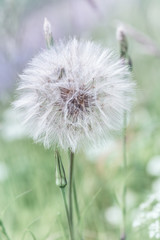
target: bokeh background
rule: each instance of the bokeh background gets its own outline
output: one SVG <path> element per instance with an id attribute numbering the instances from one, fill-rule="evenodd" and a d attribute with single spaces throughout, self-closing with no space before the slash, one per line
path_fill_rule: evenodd
<path id="1" fill-rule="evenodd" d="M 118 53 L 119 47 L 116 38 L 116 27 L 120 22 L 125 26 L 129 44 L 129 50 L 133 63 L 134 78 L 138 87 L 136 103 L 127 132 L 128 175 L 126 180 L 128 185 L 127 202 L 128 216 L 127 220 L 129 235 L 129 239 L 148 239 L 147 230 L 136 231 L 131 227 L 137 212 L 139 204 L 145 200 L 148 194 L 156 192 L 160 189 L 160 23 L 159 19 L 160 13 L 160 0 L 154 0 L 33 0 L 0 0 L 0 216 L 11 240 L 26 239 L 42 239 L 46 240 L 63 239 L 65 234 L 66 222 L 60 191 L 55 184 L 55 176 L 54 153 L 50 150 L 45 150 L 43 146 L 34 144 L 32 140 L 28 138 L 11 105 L 14 98 L 14 94 L 17 78 L 29 60 L 42 49 L 46 47 L 43 32 L 43 21 L 46 16 L 51 23 L 54 39 L 64 38 L 75 36 L 93 40 L 100 43 L 104 46 L 114 48 Z M 124 174 L 122 164 L 122 139 L 118 137 L 99 149 L 80 153 L 76 156 L 75 175 L 82 220 L 81 226 L 86 240 L 111 240 L 119 239 L 119 235 L 122 218 L 121 213 L 121 198 L 124 179 Z M 62 152 L 64 163 L 67 169 L 68 163 L 67 154 Z"/>

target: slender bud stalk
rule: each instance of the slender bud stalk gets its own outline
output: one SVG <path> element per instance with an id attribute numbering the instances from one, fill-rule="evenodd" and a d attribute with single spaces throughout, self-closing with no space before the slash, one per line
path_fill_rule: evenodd
<path id="1" fill-rule="evenodd" d="M 126 112 L 124 112 L 123 123 L 123 162 L 124 178 L 124 183 L 122 197 L 122 209 L 123 223 L 121 236 L 120 240 L 126 240 L 127 234 L 127 227 L 126 223 L 127 211 L 126 203 L 127 187 L 126 181 L 127 173 L 127 167 L 128 169 L 127 162 L 127 156 L 126 152 L 127 154 L 126 141 L 126 131 L 127 117 Z"/>
<path id="2" fill-rule="evenodd" d="M 127 226 L 126 222 L 127 214 L 126 202 L 127 188 L 126 180 L 127 174 L 127 167 L 128 169 L 127 162 L 127 151 L 126 142 L 127 134 L 126 136 L 127 119 L 127 115 L 126 111 L 124 111 L 123 120 L 123 165 L 124 179 L 124 183 L 122 197 L 122 215 L 123 219 L 122 224 L 122 230 L 120 240 L 126 240 L 127 238 Z M 120 47 L 120 58 L 124 60 L 125 64 L 129 64 L 127 65 L 131 68 L 129 69 L 132 70 L 132 62 L 130 57 L 128 54 L 128 44 L 126 36 L 123 28 L 121 27 L 120 26 L 117 30 L 117 40 L 119 41 Z"/>
<path id="3" fill-rule="evenodd" d="M 74 231 L 73 216 L 73 206 L 72 201 L 73 185 L 73 177 L 74 161 L 74 154 L 70 149 L 69 151 L 70 155 L 70 159 L 69 174 L 69 212 L 70 220 L 72 228 L 72 231 L 74 235 Z"/>

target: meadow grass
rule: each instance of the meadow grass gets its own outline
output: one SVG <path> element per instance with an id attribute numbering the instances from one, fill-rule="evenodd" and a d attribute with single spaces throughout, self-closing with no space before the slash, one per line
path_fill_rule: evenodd
<path id="1" fill-rule="evenodd" d="M 0 181 L 0 208 L 1 218 L 11 239 L 23 239 L 25 231 L 31 231 L 36 237 L 36 239 L 55 239 L 61 236 L 62 240 L 66 233 L 67 225 L 60 192 L 55 183 L 55 169 L 54 154 L 52 150 L 45 150 L 41 145 L 37 145 L 27 138 L 11 141 L 6 141 L 1 138 L 0 143 L 0 161 L 7 165 L 8 173 L 8 178 L 4 181 Z M 159 146 L 160 142 L 159 138 L 160 126 L 159 122 L 160 112 L 158 106 L 158 94 L 160 89 L 157 79 L 160 72 L 158 65 L 159 61 L 152 57 L 143 58 L 141 56 L 136 58 L 134 70 L 137 79 L 142 89 L 138 93 L 139 99 L 139 103 L 131 117 L 131 123 L 128 129 L 128 156 L 129 162 L 127 179 L 129 200 L 128 205 L 128 216 L 129 239 L 137 239 L 147 233 L 145 231 L 136 233 L 131 228 L 135 209 L 145 198 L 151 191 L 152 182 L 157 178 L 149 176 L 146 170 L 146 166 L 151 157 L 159 154 Z M 115 205 L 120 206 L 123 179 L 122 158 L 122 144 L 121 139 L 119 136 L 109 152 L 100 154 L 96 157 L 89 157 L 84 153 L 80 153 L 76 156 L 75 163 L 75 168 L 76 182 L 81 215 L 82 220 L 80 225 L 84 232 L 86 239 L 117 239 L 120 230 L 119 226 L 110 224 L 105 217 L 105 213 L 108 208 Z M 68 166 L 68 153 L 62 152 L 63 163 L 66 169 Z M 31 233 L 27 232 L 26 239 L 32 239 Z M 150 66 L 149 71 L 146 69 Z M 157 96 L 157 101 L 154 100 Z M 133 58 L 135 61 L 135 54 Z M 150 82 L 152 78 L 152 85 Z"/>

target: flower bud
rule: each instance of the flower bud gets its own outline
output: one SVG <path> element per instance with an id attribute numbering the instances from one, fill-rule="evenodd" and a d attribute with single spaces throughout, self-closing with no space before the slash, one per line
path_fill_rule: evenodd
<path id="1" fill-rule="evenodd" d="M 44 33 L 46 41 L 47 46 L 49 49 L 52 45 L 53 47 L 53 39 L 51 25 L 49 21 L 48 21 L 46 17 L 44 20 L 43 30 L 44 28 Z"/>
<path id="2" fill-rule="evenodd" d="M 123 30 L 123 26 L 122 28 L 121 26 L 117 28 L 117 40 L 119 41 L 120 45 L 120 53 L 121 57 L 126 57 L 128 49 L 128 45 L 127 40 L 124 29 Z"/>
<path id="3" fill-rule="evenodd" d="M 64 188 L 67 184 L 67 182 L 65 172 L 61 158 L 60 154 L 59 153 L 57 149 L 55 153 L 56 167 L 56 185 L 60 187 L 60 188 Z"/>

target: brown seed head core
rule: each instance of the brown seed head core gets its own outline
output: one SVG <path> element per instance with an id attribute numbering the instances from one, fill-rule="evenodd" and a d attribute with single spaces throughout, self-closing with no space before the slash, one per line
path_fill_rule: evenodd
<path id="1" fill-rule="evenodd" d="M 63 101 L 63 105 L 66 107 L 67 111 L 67 118 L 73 121 L 73 122 L 77 122 L 78 117 L 80 117 L 82 120 L 83 118 L 84 113 L 89 113 L 94 105 L 94 99 L 93 95 L 89 94 L 86 90 L 82 88 L 78 90 L 73 89 L 61 88 L 60 89 L 60 94 L 61 98 Z"/>

